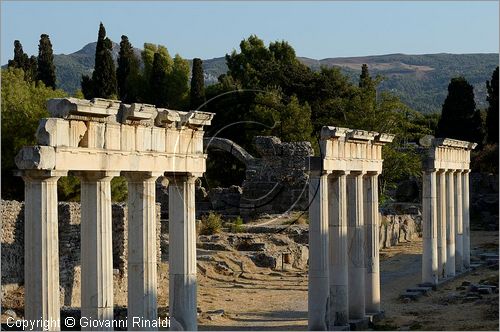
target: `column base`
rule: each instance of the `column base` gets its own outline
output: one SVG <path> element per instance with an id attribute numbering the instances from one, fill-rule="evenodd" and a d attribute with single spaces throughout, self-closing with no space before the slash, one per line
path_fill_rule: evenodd
<path id="1" fill-rule="evenodd" d="M 371 324 L 377 323 L 378 322 L 385 318 L 385 311 L 382 310 L 374 313 L 368 313 L 366 314 L 368 317 Z"/>
<path id="2" fill-rule="evenodd" d="M 361 331 L 368 330 L 370 322 L 370 320 L 368 316 L 365 317 L 361 319 L 357 319 L 349 320 L 349 326 L 351 331 Z"/>

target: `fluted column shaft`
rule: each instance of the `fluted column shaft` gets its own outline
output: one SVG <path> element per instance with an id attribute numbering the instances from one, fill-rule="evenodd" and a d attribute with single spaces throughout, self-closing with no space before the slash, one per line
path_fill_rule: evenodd
<path id="1" fill-rule="evenodd" d="M 328 204 L 329 254 L 329 304 L 329 330 L 333 330 L 348 326 L 349 313 L 348 302 L 348 256 L 347 246 L 348 242 L 347 235 L 347 205 L 346 176 L 346 172 L 337 172 L 328 177 Z"/>
<path id="2" fill-rule="evenodd" d="M 447 251 L 446 236 L 447 221 L 446 212 L 446 174 L 444 170 L 442 170 L 437 173 L 437 239 L 438 261 L 438 278 L 441 279 L 446 276 Z"/>
<path id="3" fill-rule="evenodd" d="M 128 309 L 127 313 L 128 319 L 128 330 L 145 330 L 143 326 L 134 326 L 133 317 L 141 317 L 145 320 L 152 321 L 157 319 L 157 278 L 156 215 L 155 184 L 159 174 L 153 174 L 149 172 L 123 172 L 128 182 Z M 157 330 L 151 326 L 150 330 Z"/>
<path id="4" fill-rule="evenodd" d="M 462 173 L 462 198 L 463 202 L 462 206 L 463 210 L 463 264 L 465 269 L 470 269 L 470 218 L 469 185 L 469 171 L 467 170 Z"/>
<path id="5" fill-rule="evenodd" d="M 25 319 L 31 322 L 39 320 L 48 321 L 48 330 L 60 330 L 59 268 L 58 243 L 58 214 L 57 181 L 59 177 L 66 174 L 62 172 L 48 171 L 26 171 L 22 174 L 25 184 L 25 260 L 24 264 L 25 272 Z M 34 326 L 34 330 L 41 330 L 43 326 Z"/>
<path id="6" fill-rule="evenodd" d="M 446 231 L 447 245 L 447 257 L 446 272 L 446 276 L 449 277 L 455 276 L 456 271 L 455 268 L 455 210 L 454 206 L 455 201 L 454 180 L 453 171 L 446 171 L 446 201 L 447 209 L 446 213 L 447 219 L 447 227 Z"/>
<path id="7" fill-rule="evenodd" d="M 364 261 L 365 249 L 365 230 L 363 206 L 363 175 L 361 172 L 351 173 L 347 178 L 348 212 L 348 267 L 349 285 L 348 289 L 349 305 L 349 315 L 350 319 L 363 319 L 365 316 L 365 278 L 366 270 Z"/>
<path id="8" fill-rule="evenodd" d="M 422 281 L 433 284 L 437 284 L 438 280 L 438 264 L 437 241 L 437 222 L 436 185 L 436 172 L 433 170 L 426 170 L 423 174 L 423 194 L 422 198 L 423 212 L 423 244 L 422 267 Z"/>
<path id="9" fill-rule="evenodd" d="M 455 251 L 456 253 L 455 258 L 455 262 L 456 272 L 463 272 L 463 221 L 462 214 L 463 216 L 462 199 L 462 178 L 461 171 L 457 171 L 454 175 L 455 183 Z"/>
<path id="10" fill-rule="evenodd" d="M 89 171 L 77 173 L 81 181 L 81 300 L 81 307 L 82 317 L 94 320 L 109 321 L 109 323 L 103 323 L 103 327 L 98 327 L 99 330 L 106 329 L 106 325 L 110 324 L 113 318 L 113 275 L 112 252 L 112 226 L 111 203 L 111 188 L 110 183 L 112 178 L 120 174 L 116 172 Z M 96 329 L 89 326 L 88 329 Z"/>
<path id="11" fill-rule="evenodd" d="M 172 330 L 197 330 L 197 315 L 196 244 L 195 205 L 195 183 L 196 177 L 191 175 L 181 176 L 169 177 L 169 263 L 169 307 Z"/>
<path id="12" fill-rule="evenodd" d="M 364 199 L 365 233 L 366 250 L 365 259 L 366 273 L 365 280 L 366 292 L 365 297 L 366 313 L 376 313 L 380 312 L 380 281 L 379 258 L 379 222 L 378 199 L 378 174 L 369 173 L 364 178 Z"/>
<path id="13" fill-rule="evenodd" d="M 328 264 L 328 205 L 328 175 L 317 172 L 311 172 L 309 187 L 309 198 L 310 202 L 309 209 L 309 253 L 308 320 L 308 330 L 327 330 L 329 324 L 327 321 L 328 317 L 327 310 L 329 293 Z"/>

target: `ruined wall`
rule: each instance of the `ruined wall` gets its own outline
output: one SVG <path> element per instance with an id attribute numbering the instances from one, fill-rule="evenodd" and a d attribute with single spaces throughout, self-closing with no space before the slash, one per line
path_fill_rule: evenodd
<path id="1" fill-rule="evenodd" d="M 380 215 L 379 243 L 381 248 L 388 248 L 397 244 L 407 242 L 422 236 L 422 232 L 421 223 L 422 219 L 421 215 L 414 215 L 406 214 L 400 215 L 390 214 Z"/>
<path id="2" fill-rule="evenodd" d="M 80 203 L 60 202 L 58 210 L 59 218 L 59 264 L 60 270 L 61 304 L 65 306 L 80 306 L 80 284 Z M 1 238 L 2 250 L 1 254 L 2 270 L 2 299 L 9 299 L 19 292 L 19 288 L 24 282 L 24 203 L 16 201 L 5 201 L 1 200 L 2 229 Z M 114 281 L 116 304 L 124 304 L 126 299 L 127 277 L 127 205 L 122 203 L 112 205 L 113 257 Z M 157 203 L 157 232 L 158 262 L 161 258 L 160 241 L 160 208 Z"/>

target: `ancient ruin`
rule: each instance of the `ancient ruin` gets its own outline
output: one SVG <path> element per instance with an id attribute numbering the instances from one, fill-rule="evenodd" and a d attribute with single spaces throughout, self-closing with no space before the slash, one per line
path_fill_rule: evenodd
<path id="1" fill-rule="evenodd" d="M 311 175 L 309 187 L 309 215 L 310 219 L 309 230 L 309 293 L 308 298 L 309 330 L 348 329 L 350 320 L 365 320 L 366 315 L 380 313 L 379 239 L 378 176 L 382 170 L 382 145 L 393 141 L 394 135 L 336 127 L 323 127 L 321 131 L 321 157 L 311 157 Z"/>
<path id="2" fill-rule="evenodd" d="M 445 278 L 452 277 L 458 272 L 462 272 L 470 267 L 470 228 L 469 193 L 470 151 L 475 148 L 478 144 L 446 138 L 434 138 L 431 142 L 423 163 L 423 193 L 422 197 L 423 213 L 423 247 L 422 270 L 422 282 L 434 285 Z"/>
<path id="3" fill-rule="evenodd" d="M 25 319 L 59 320 L 60 312 L 59 287 L 58 216 L 57 180 L 71 172 L 81 179 L 81 269 L 82 277 L 81 304 L 82 316 L 109 322 L 113 319 L 113 291 L 111 193 L 110 180 L 120 174 L 128 179 L 128 227 L 129 231 L 128 252 L 128 316 L 153 320 L 157 319 L 156 230 L 155 181 L 161 175 L 169 177 L 170 278 L 169 301 L 171 325 L 174 329 L 195 330 L 197 326 L 196 307 L 196 240 L 194 203 L 195 197 L 194 182 L 205 170 L 206 156 L 203 152 L 203 126 L 210 125 L 213 114 L 201 112 L 182 112 L 159 108 L 144 104 L 125 104 L 118 101 L 101 99 L 85 100 L 68 98 L 48 100 L 48 110 L 51 117 L 41 120 L 37 132 L 37 145 L 23 148 L 16 157 L 16 163 L 25 182 Z"/>

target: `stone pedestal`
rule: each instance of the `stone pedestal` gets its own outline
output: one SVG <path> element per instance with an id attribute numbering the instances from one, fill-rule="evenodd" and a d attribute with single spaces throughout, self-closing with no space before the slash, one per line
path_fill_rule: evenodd
<path id="1" fill-rule="evenodd" d="M 308 330 L 327 330 L 329 286 L 328 272 L 328 222 L 328 175 L 317 172 L 311 172 L 309 188 L 309 198 L 310 202 L 309 211 L 309 217 L 310 221 L 309 228 L 309 278 L 308 307 Z"/>
<path id="2" fill-rule="evenodd" d="M 370 173 L 364 177 L 364 220 L 366 227 L 365 235 L 366 249 L 365 260 L 366 274 L 365 278 L 366 290 L 365 297 L 366 313 L 376 313 L 380 312 L 380 281 L 379 258 L 379 222 L 378 199 L 378 175 Z"/>
<path id="3" fill-rule="evenodd" d="M 349 287 L 348 293 L 349 303 L 349 318 L 353 320 L 360 319 L 364 319 L 365 315 L 365 280 L 366 270 L 364 261 L 365 251 L 365 231 L 363 201 L 363 174 L 360 172 L 351 173 L 347 178 L 348 210 L 348 265 Z"/>
<path id="4" fill-rule="evenodd" d="M 447 255 L 446 250 L 447 246 L 446 241 L 446 225 L 447 221 L 446 212 L 446 175 L 444 170 L 437 172 L 437 240 L 438 262 L 438 278 L 442 279 L 446 277 L 446 269 Z"/>
<path id="5" fill-rule="evenodd" d="M 455 264 L 456 272 L 463 272 L 463 223 L 462 194 L 462 178 L 461 171 L 457 171 L 454 175 L 455 181 L 455 253 Z"/>
<path id="6" fill-rule="evenodd" d="M 455 276 L 455 210 L 454 205 L 455 201 L 454 184 L 454 180 L 453 171 L 446 171 L 446 201 L 447 209 L 446 213 L 447 219 L 447 230 L 446 234 L 447 242 L 447 253 L 446 276 L 451 277 Z"/>
<path id="7" fill-rule="evenodd" d="M 462 174 L 462 202 L 463 214 L 463 264 L 465 269 L 470 269 L 470 220 L 469 185 L 469 172 L 465 170 Z"/>
<path id="8" fill-rule="evenodd" d="M 157 272 L 156 221 L 155 181 L 161 173 L 141 172 L 123 172 L 128 182 L 128 313 L 128 330 L 144 330 L 145 328 L 140 326 L 134 327 L 133 322 L 133 317 L 141 317 L 145 320 L 153 321 L 157 319 Z"/>
<path id="9" fill-rule="evenodd" d="M 58 242 L 58 212 L 57 189 L 57 179 L 67 173 L 58 171 L 24 171 L 22 175 L 25 182 L 25 260 L 24 264 L 25 270 L 25 319 L 31 322 L 38 320 L 51 321 L 48 330 L 60 330 L 59 269 Z M 34 330 L 41 330 L 42 326 L 35 326 Z"/>
<path id="10" fill-rule="evenodd" d="M 113 319 L 113 283 L 112 238 L 111 191 L 110 181 L 113 177 L 119 176 L 119 172 L 88 171 L 77 173 L 81 181 L 81 310 L 82 316 L 90 320 L 110 321 L 109 325 Z M 87 328 L 102 330 L 106 327 Z"/>
<path id="11" fill-rule="evenodd" d="M 328 178 L 328 215 L 329 243 L 329 305 L 328 314 L 329 330 L 337 330 L 349 327 L 348 290 L 347 225 L 347 205 L 346 176 L 345 172 L 336 172 Z"/>
<path id="12" fill-rule="evenodd" d="M 423 245 L 422 268 L 422 281 L 425 283 L 438 284 L 438 264 L 437 241 L 437 223 L 436 180 L 436 172 L 432 170 L 425 170 L 423 176 L 423 193 L 422 197 L 423 213 Z"/>
<path id="13" fill-rule="evenodd" d="M 195 183 L 196 177 L 191 175 L 181 176 L 169 177 L 169 263 L 169 307 L 171 323 L 171 330 L 197 330 L 197 305 L 196 256 L 196 235 L 195 212 Z"/>

